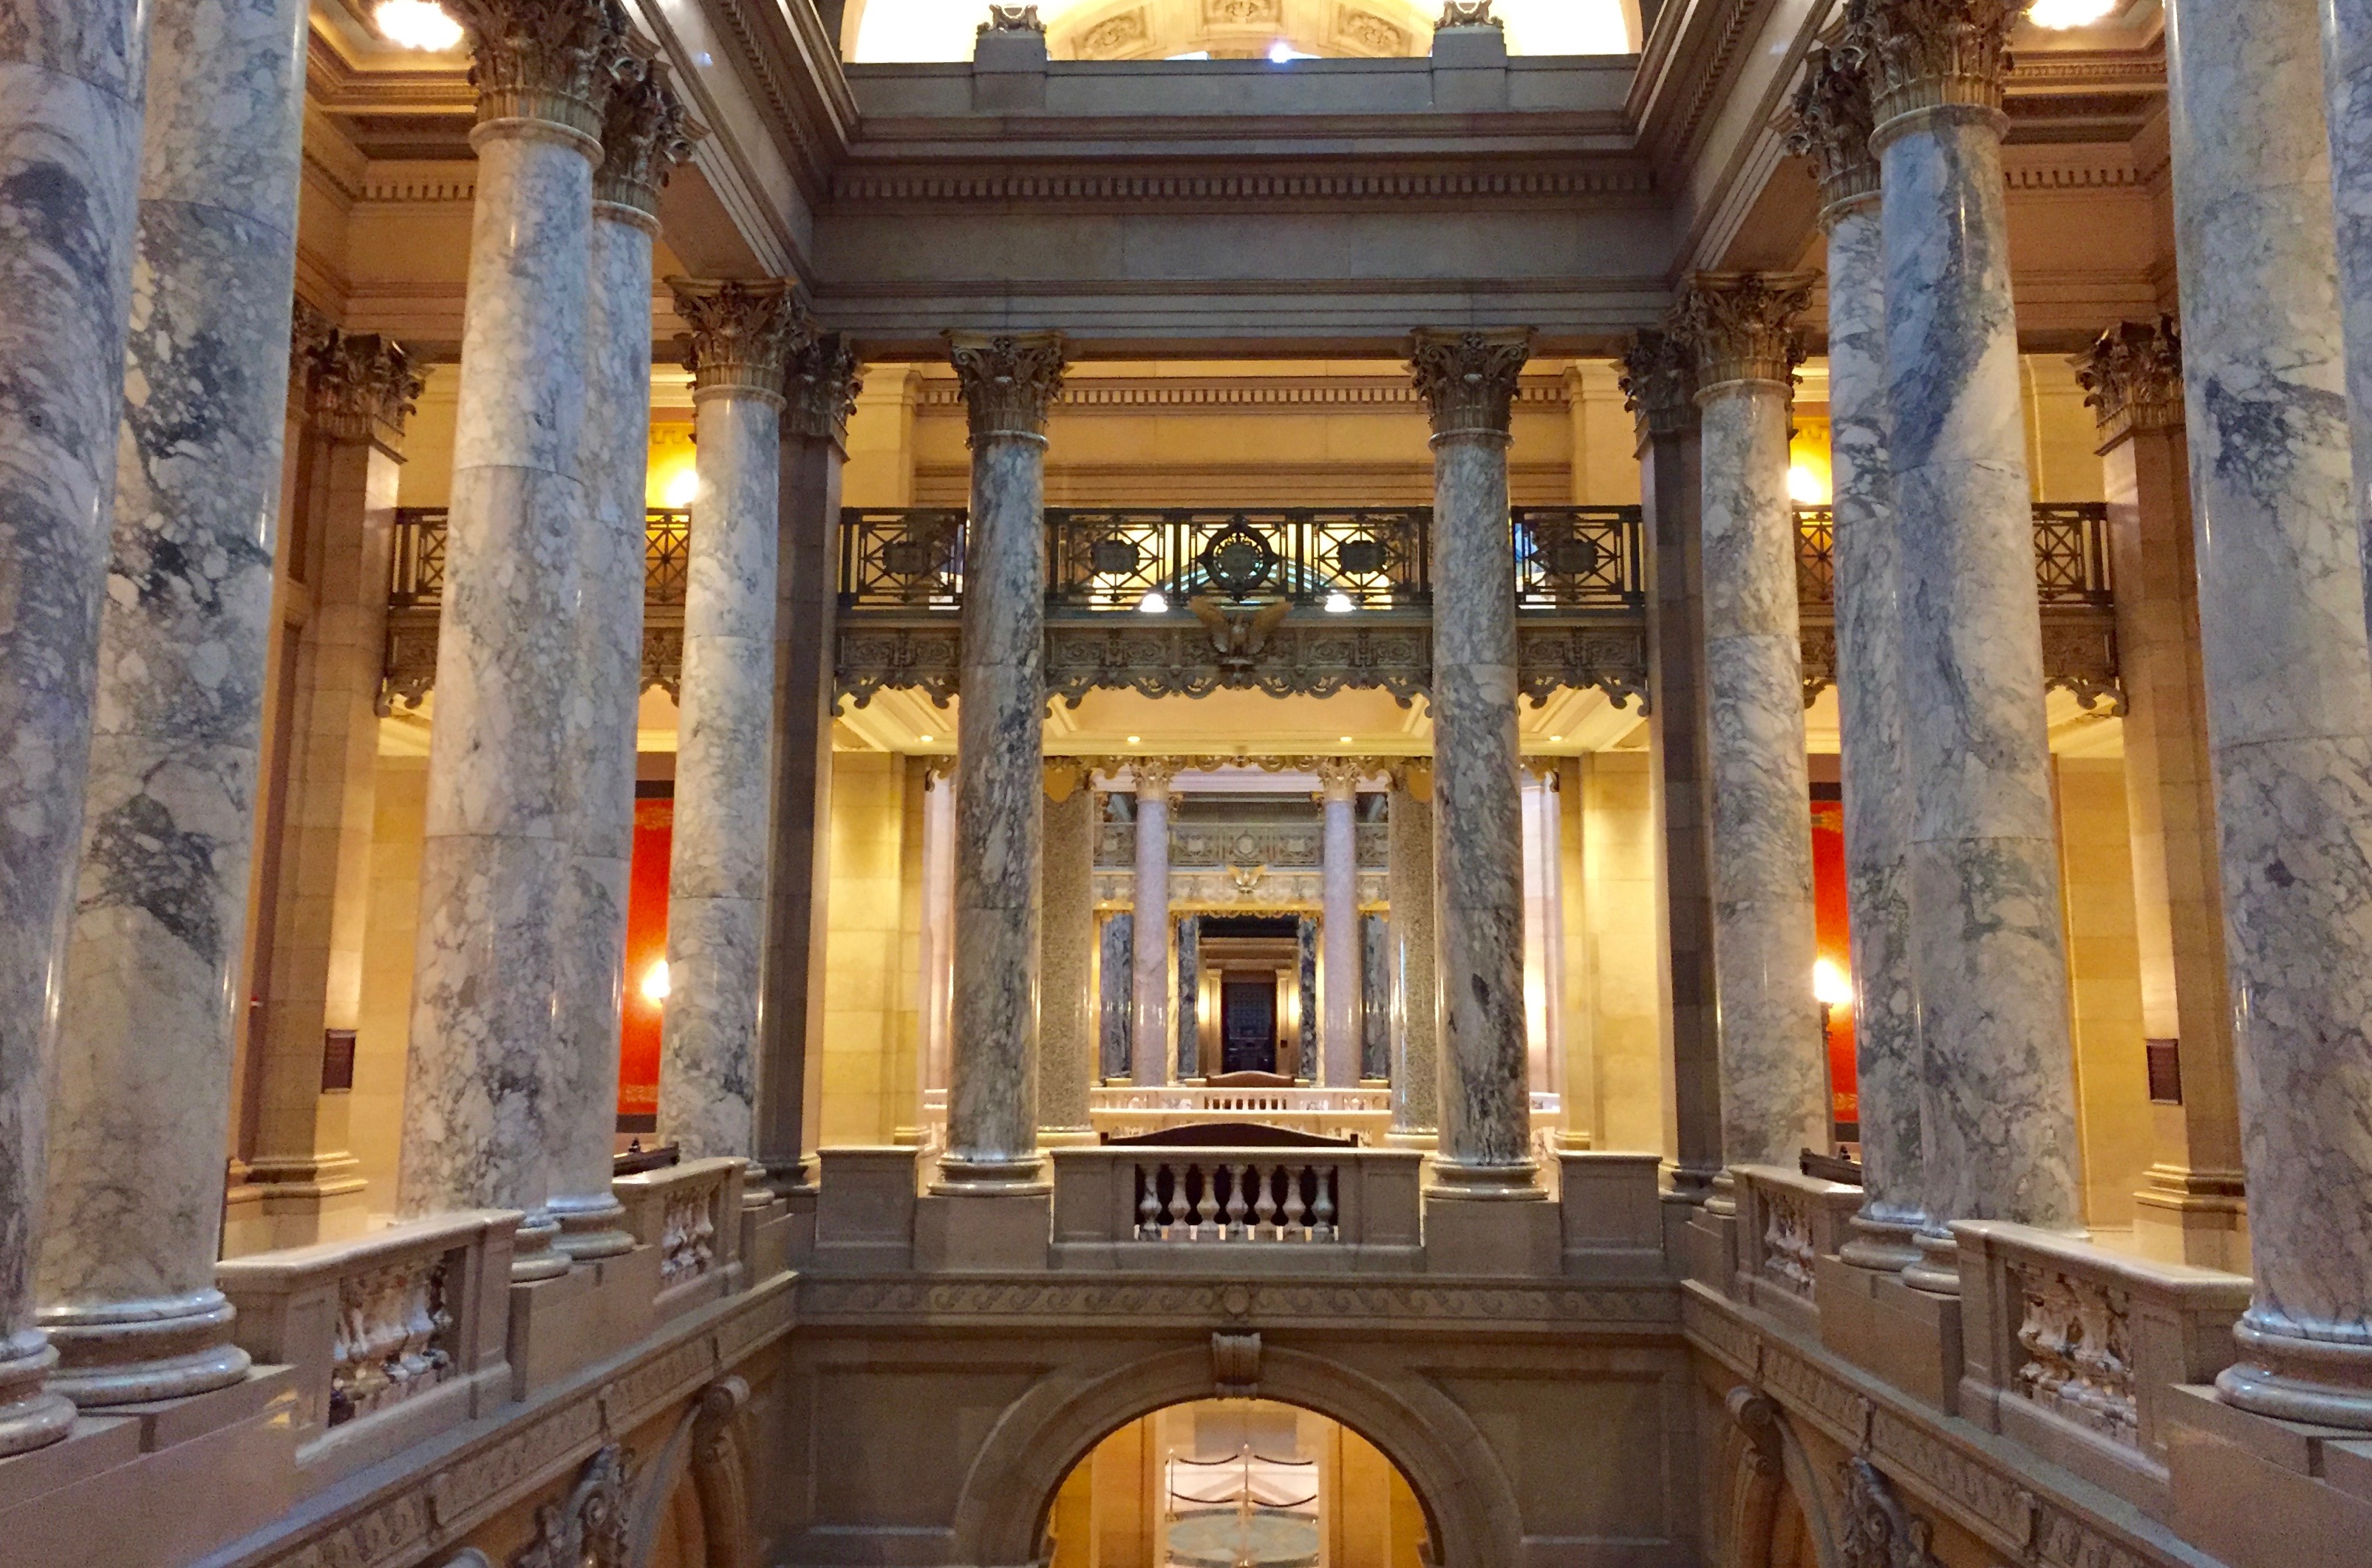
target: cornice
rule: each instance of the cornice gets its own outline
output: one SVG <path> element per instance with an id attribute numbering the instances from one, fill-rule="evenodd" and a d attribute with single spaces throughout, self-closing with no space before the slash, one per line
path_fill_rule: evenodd
<path id="1" fill-rule="evenodd" d="M 821 200 L 832 164 L 844 156 L 859 120 L 835 47 L 810 6 L 762 4 L 758 0 L 699 0 L 700 8 L 735 49 L 735 62 L 754 95 L 770 110 L 769 125 L 806 198 L 812 203 Z"/>
<path id="2" fill-rule="evenodd" d="M 1455 167 L 1378 168 L 1371 156 L 1347 156 L 1335 166 L 1246 168 L 1240 160 L 1182 159 L 1175 169 L 1148 170 L 1138 161 L 1124 168 L 1099 168 L 1086 158 L 1076 166 L 1013 169 L 984 162 L 973 169 L 933 160 L 890 168 L 843 167 L 831 177 L 831 212 L 925 210 L 951 205 L 1029 206 L 1058 210 L 1161 207 L 1240 211 L 1247 205 L 1305 208 L 1346 205 L 1471 205 L 1478 203 L 1566 203 L 1579 197 L 1646 197 L 1656 191 L 1654 176 L 1644 165 L 1574 166 L 1567 158 L 1477 168 L 1461 157 Z"/>
<path id="3" fill-rule="evenodd" d="M 466 59 L 448 64 L 387 66 L 366 65 L 348 56 L 335 39 L 316 23 L 308 33 L 306 96 L 332 115 L 448 113 L 460 116 L 475 115 L 477 97 L 469 83 Z"/>
<path id="4" fill-rule="evenodd" d="M 1686 162 L 1714 107 L 1727 89 L 1749 43 L 1773 7 L 1774 0 L 1667 0 L 1634 87 L 1629 108 L 1642 147 L 1652 149 L 1657 168 L 1668 170 Z"/>
<path id="5" fill-rule="evenodd" d="M 1131 413 L 1151 408 L 1318 408 L 1331 412 L 1372 412 L 1402 415 L 1424 412 L 1423 400 L 1405 375 L 1337 377 L 1249 377 L 1232 378 L 1103 377 L 1073 379 L 1064 387 L 1053 406 L 1064 413 Z M 1516 394 L 1518 406 L 1564 409 L 1571 400 L 1563 372 L 1524 377 Z M 955 414 L 965 406 L 959 389 L 952 380 L 926 380 L 917 399 L 917 408 L 926 413 Z"/>

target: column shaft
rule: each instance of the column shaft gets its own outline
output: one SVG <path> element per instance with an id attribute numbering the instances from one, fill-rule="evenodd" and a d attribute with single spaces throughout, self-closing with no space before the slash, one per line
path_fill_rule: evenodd
<path id="1" fill-rule="evenodd" d="M 473 30 L 483 87 L 472 145 L 478 155 L 427 794 L 398 1205 L 409 1216 L 469 1206 L 525 1210 L 512 1276 L 524 1282 L 564 1272 L 566 1259 L 548 1249 L 557 1226 L 545 1212 L 557 1102 L 549 1070 L 558 1049 L 557 909 L 571 857 L 564 803 L 576 644 L 553 630 L 573 623 L 576 538 L 586 509 L 578 446 L 583 428 L 593 166 L 600 159 L 600 75 L 614 46 L 598 5 L 521 12 L 520 0 L 456 0 Z"/>
<path id="2" fill-rule="evenodd" d="M 2201 643 L 2207 693 L 2256 1295 L 2236 1330 L 2242 1360 L 2218 1380 L 2227 1400 L 2268 1416 L 2372 1430 L 2372 1158 L 2362 1130 L 2372 1125 L 2372 1077 L 2365 1074 L 2372 983 L 2372 657 L 2367 657 L 2351 472 L 2328 154 L 2316 117 L 2314 15 L 2304 0 L 2191 0 L 2169 20 L 2170 120 L 2178 250 L 2183 282 L 2183 359 L 2200 590 Z"/>
<path id="3" fill-rule="evenodd" d="M 1945 1261 L 1908 1271 L 1913 1282 L 1944 1293 L 1958 1289 L 1944 1225 L 1957 1218 L 1999 1218 L 2059 1229 L 2080 1225 L 2072 1059 L 2032 538 L 2001 157 L 2003 46 L 2022 8 L 2006 0 L 1959 0 L 1936 8 L 1884 0 L 1871 10 L 1881 72 L 1874 108 L 1882 178 L 1891 459 L 1899 515 L 1920 522 L 1903 532 L 1904 692 L 1913 815 L 1909 865 L 1925 1069 L 1922 1111 L 1929 1248 Z"/>
<path id="4" fill-rule="evenodd" d="M 1396 769 L 1388 810 L 1390 947 L 1395 994 L 1391 1040 L 1391 1133 L 1396 1136 L 1429 1141 L 1439 1125 L 1439 1002 L 1436 976 L 1434 841 L 1429 772 L 1421 761 Z"/>
<path id="5" fill-rule="evenodd" d="M 2334 196 L 2338 290 L 2352 436 L 2353 470 L 2372 475 L 2372 0 L 2320 0 L 2328 146 Z M 2360 556 L 2367 589 L 2372 589 L 2372 494 L 2358 484 L 2355 510 Z M 2277 14 L 2285 12 L 2293 0 L 2276 0 Z M 2303 132 L 2306 115 L 2287 117 Z M 2288 31 L 2289 17 L 2282 14 L 2279 25 Z"/>
<path id="6" fill-rule="evenodd" d="M 100 604 L 113 500 L 139 175 L 149 8 L 120 0 L 10 0 L 0 55 L 0 220 L 11 238 L 0 254 L 0 354 L 12 370 L 0 407 L 0 478 L 12 500 L 0 536 L 0 580 L 11 585 L 10 612 L 0 623 L 0 916 L 8 940 L 0 944 L 0 1458 L 42 1446 L 66 1434 L 73 1407 L 40 1386 L 54 1357 L 35 1322 L 33 1277 L 43 1225 L 50 1079 L 81 842 Z"/>
<path id="7" fill-rule="evenodd" d="M 760 985 L 767 872 L 770 735 L 773 712 L 783 373 L 796 334 L 804 335 L 787 284 L 698 283 L 671 279 L 680 312 L 692 326 L 698 482 L 692 515 L 669 910 L 669 977 L 661 1051 L 660 1113 L 662 1132 L 689 1158 L 753 1156 Z"/>
<path id="8" fill-rule="evenodd" d="M 1172 1082 L 1174 1059 L 1170 1048 L 1171 958 L 1169 898 L 1169 784 L 1175 769 L 1166 762 L 1147 761 L 1133 767 L 1135 788 L 1135 861 L 1133 886 L 1134 939 L 1132 958 L 1132 1064 L 1134 1083 L 1156 1087 Z"/>
<path id="9" fill-rule="evenodd" d="M 1319 763 L 1322 793 L 1322 905 L 1320 929 L 1320 989 L 1322 995 L 1319 1083 L 1327 1087 L 1355 1087 L 1359 1081 L 1363 1041 L 1360 982 L 1361 935 L 1359 928 L 1356 820 L 1357 785 L 1361 769 L 1356 762 L 1329 759 Z"/>
<path id="10" fill-rule="evenodd" d="M 1038 1122 L 1041 1132 L 1073 1141 L 1092 1137 L 1090 1085 L 1095 1064 L 1094 1024 L 1098 1012 L 1092 993 L 1097 931 L 1092 878 L 1097 798 L 1087 769 L 1067 766 L 1050 783 L 1052 789 L 1068 788 L 1060 799 L 1049 795 L 1044 804 L 1043 912 Z"/>
<path id="11" fill-rule="evenodd" d="M 1507 461 L 1512 398 L 1530 345 L 1530 332 L 1417 333 L 1410 353 L 1435 428 L 1436 507 L 1433 535 L 1434 630 L 1431 710 L 1435 731 L 1436 909 L 1442 1033 L 1441 1137 L 1436 1177 L 1449 1190 L 1493 1196 L 1536 1197 L 1527 1090 L 1516 619 Z"/>
<path id="12" fill-rule="evenodd" d="M 154 17 L 137 231 L 139 288 L 130 342 L 75 927 L 69 948 L 50 1154 L 48 1216 L 37 1283 L 41 1318 L 63 1361 L 52 1385 L 86 1406 L 151 1400 L 217 1388 L 242 1376 L 249 1357 L 228 1342 L 233 1311 L 213 1284 L 225 1183 L 236 1000 L 248 912 L 289 362 L 304 28 L 294 0 L 242 0 L 228 6 L 168 0 Z"/>
<path id="13" fill-rule="evenodd" d="M 1043 677 L 1043 474 L 1046 413 L 1059 386 L 1065 359 L 1063 339 L 1053 334 L 979 337 L 955 333 L 949 346 L 968 403 L 973 470 L 962 620 L 956 840 L 953 1052 L 948 1153 L 940 1166 L 942 1186 L 959 1190 L 1034 1189 L 1043 1168 L 1035 1145 Z"/>

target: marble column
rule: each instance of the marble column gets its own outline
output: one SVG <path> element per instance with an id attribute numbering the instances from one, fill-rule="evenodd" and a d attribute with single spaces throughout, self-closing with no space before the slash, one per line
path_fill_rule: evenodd
<path id="1" fill-rule="evenodd" d="M 606 86 L 618 44 L 594 0 L 455 0 L 455 12 L 472 30 L 480 109 L 471 141 L 479 159 L 462 342 L 426 807 L 398 1205 L 408 1217 L 473 1206 L 523 1210 L 512 1277 L 523 1283 L 564 1273 L 568 1259 L 551 1249 L 558 1225 L 546 1210 L 557 1091 L 549 1071 L 558 1050 L 557 907 L 571 859 L 564 806 L 576 643 L 552 631 L 573 622 L 576 540 L 586 508 L 578 449 L 584 424 L 594 168 L 600 161 Z"/>
<path id="2" fill-rule="evenodd" d="M 1357 789 L 1365 766 L 1355 759 L 1325 758 L 1317 763 L 1322 803 L 1322 883 L 1320 987 L 1323 1001 L 1320 1019 L 1318 1082 L 1328 1088 L 1355 1088 L 1359 1084 L 1363 1038 L 1356 819 Z"/>
<path id="3" fill-rule="evenodd" d="M 1173 1063 L 1170 1043 L 1169 798 L 1176 765 L 1165 760 L 1146 759 L 1132 763 L 1135 807 L 1133 903 L 1132 1062 L 1134 1081 L 1139 1086 L 1157 1086 L 1171 1082 Z"/>
<path id="4" fill-rule="evenodd" d="M 1654 807 L 1662 851 L 1657 861 L 1663 910 L 1661 999 L 1670 1032 L 1665 1059 L 1669 1076 L 1670 1193 L 1676 1202 L 1703 1203 L 1721 1170 L 1721 1117 L 1704 742 L 1703 559 L 1700 520 L 1701 418 L 1689 354 L 1660 331 L 1634 336 L 1625 351 L 1621 384 L 1634 419 L 1645 522 L 1649 531 L 1647 620 Z"/>
<path id="5" fill-rule="evenodd" d="M 2145 1037 L 2175 1051 L 2180 1109 L 2157 1109 L 2157 1156 L 2137 1195 L 2137 1238 L 2157 1256 L 2245 1273 L 2249 1264 L 2231 1020 L 2221 917 L 2223 902 L 2200 635 L 2199 577 L 2193 540 L 2179 331 L 2171 319 L 2111 327 L 2076 364 L 2099 424 L 2116 607 L 2120 673 L 2128 703 L 2122 732 Z"/>
<path id="6" fill-rule="evenodd" d="M 691 515 L 668 930 L 670 985 L 663 1023 L 659 1095 L 661 1133 L 689 1158 L 753 1156 L 761 965 L 764 932 L 779 531 L 782 390 L 787 356 L 810 334 L 788 282 L 670 281 L 678 312 L 692 329 L 684 343 L 693 374 L 698 482 Z"/>
<path id="7" fill-rule="evenodd" d="M 1447 1195 L 1541 1198 L 1530 1146 L 1527 1072 L 1516 625 L 1507 463 L 1513 396 L 1532 340 L 1529 330 L 1417 332 L 1409 352 L 1431 418 L 1436 465 L 1436 511 L 1432 536 L 1434 787 L 1438 981 L 1441 1005 L 1441 1134 L 1435 1177 Z"/>
<path id="8" fill-rule="evenodd" d="M 804 1180 L 820 1131 L 833 707 L 836 698 L 836 618 L 842 478 L 846 459 L 846 428 L 862 385 L 855 353 L 838 334 L 822 334 L 793 354 L 785 378 L 781 462 L 781 538 L 775 627 L 772 832 L 759 1029 L 757 1155 L 776 1187 Z M 937 1038 L 944 1041 L 944 989 Z"/>
<path id="9" fill-rule="evenodd" d="M 1808 760 L 1805 730 L 1794 514 L 1786 488 L 1792 372 L 1800 356 L 1790 323 L 1808 299 L 1811 279 L 1798 275 L 1699 274 L 1674 308 L 1667 330 L 1693 354 L 1702 417 L 1702 517 L 1707 749 L 1712 796 L 1711 847 L 1725 1164 L 1794 1167 L 1803 1148 L 1828 1151 L 1828 1110 L 1818 1007 L 1810 984 L 1816 957 Z"/>
<path id="10" fill-rule="evenodd" d="M 1043 825 L 1041 1051 L 1037 1119 L 1041 1144 L 1094 1142 L 1090 1108 L 1096 1053 L 1094 1028 L 1099 1011 L 1093 993 L 1097 928 L 1093 881 L 1096 800 L 1091 767 L 1056 762 L 1048 766 Z"/>
<path id="11" fill-rule="evenodd" d="M 1043 539 L 1045 425 L 1066 364 L 1066 344 L 1057 333 L 952 334 L 948 343 L 968 408 L 972 476 L 962 621 L 956 850 L 954 989 L 948 1150 L 940 1166 L 940 1188 L 957 1191 L 1032 1191 L 1041 1185 L 1043 1166 L 1035 1147 L 1041 778 L 1045 559 Z"/>
<path id="12" fill-rule="evenodd" d="M 2372 475 L 2372 0 L 2320 0 L 2327 133 L 2333 188 L 2338 291 L 2351 422 L 2353 472 Z M 2367 589 L 2367 606 L 2372 608 L 2372 491 L 2358 481 L 2354 496 L 2358 546 Z M 2298 0 L 2265 0 L 2268 6 L 2284 11 Z"/>
<path id="13" fill-rule="evenodd" d="M 381 336 L 343 332 L 300 305 L 296 364 L 310 454 L 294 567 L 312 593 L 291 668 L 289 761 L 274 878 L 262 905 L 273 923 L 269 972 L 261 978 L 262 1033 L 248 1067 L 257 1082 L 254 1150 L 243 1172 L 261 1220 L 258 1249 L 306 1245 L 361 1224 L 365 1184 L 348 1144 L 347 1095 L 323 1093 L 328 1034 L 359 1028 L 365 939 L 369 906 L 379 689 L 401 433 L 423 381 L 402 348 Z"/>
<path id="14" fill-rule="evenodd" d="M 12 0 L 0 38 L 0 223 L 11 238 L 0 254 L 0 353 L 12 371 L 0 399 L 0 470 L 12 500 L 0 536 L 0 580 L 11 584 L 11 611 L 0 623 L 0 919 L 7 935 L 0 957 L 0 1458 L 41 1446 L 66 1434 L 73 1407 L 41 1385 L 54 1358 L 35 1321 L 33 1275 L 42 1227 L 50 1078 L 81 837 L 99 613 L 112 505 L 134 248 L 149 8 L 120 0 Z"/>
<path id="15" fill-rule="evenodd" d="M 558 1008 L 549 1085 L 547 1209 L 561 1228 L 554 1246 L 573 1260 L 593 1260 L 632 1250 L 622 1208 L 612 1193 L 642 660 L 646 545 L 645 496 L 650 405 L 653 260 L 658 197 L 670 168 L 691 155 L 683 111 L 659 61 L 622 64 L 605 110 L 602 162 L 594 176 L 586 356 L 585 421 L 579 470 L 586 507 L 573 532 L 576 587 L 570 629 L 576 656 L 568 687 L 562 812 L 568 854 L 554 918 Z"/>
<path id="16" fill-rule="evenodd" d="M 85 1407 L 149 1400 L 215 1388 L 241 1377 L 250 1358 L 229 1341 L 233 1309 L 213 1284 L 224 1200 L 237 998 L 248 915 L 290 353 L 305 25 L 296 0 L 164 1 L 153 15 L 129 345 L 75 923 L 69 942 L 49 1151 L 47 1217 L 35 1283 L 41 1319 L 62 1360 L 50 1386 Z"/>
<path id="17" fill-rule="evenodd" d="M 1918 1260 L 1914 1238 L 1925 1227 L 1921 1119 L 1921 1054 L 1916 965 L 1913 955 L 1908 865 L 1913 806 L 1906 761 L 1901 540 L 1889 468 L 1884 257 L 1879 170 L 1869 143 L 1874 119 L 1869 67 L 1858 52 L 1815 49 L 1793 106 L 1788 149 L 1809 159 L 1820 183 L 1826 233 L 1837 680 L 1864 1201 L 1842 1255 L 1854 1265 L 1891 1273 Z"/>
<path id="18" fill-rule="evenodd" d="M 2268 1417 L 2372 1430 L 2372 1104 L 2366 1020 L 2372 1017 L 2372 682 L 2357 553 L 2331 184 L 2317 107 L 2313 13 L 2303 0 L 2189 0 L 2171 19 L 2169 52 L 2176 233 L 2183 288 L 2183 356 L 2200 606 L 2254 1279 L 2254 1303 L 2235 1329 L 2241 1359 L 2217 1380 L 2225 1400 Z"/>
<path id="19" fill-rule="evenodd" d="M 1913 810 L 1909 865 L 1924 1069 L 1922 1116 L 1927 1229 L 1908 1282 L 1944 1294 L 1959 1288 L 1947 1225 L 1954 1219 L 2003 1219 L 2061 1230 L 2081 1226 L 2072 1054 L 2032 537 L 2001 151 L 2006 40 L 2024 9 L 2013 0 L 1875 0 L 1866 13 L 1877 63 L 1873 145 L 1881 162 L 1891 460 L 1899 515 L 1920 522 L 1904 529 L 1901 565 L 1903 692 Z"/>

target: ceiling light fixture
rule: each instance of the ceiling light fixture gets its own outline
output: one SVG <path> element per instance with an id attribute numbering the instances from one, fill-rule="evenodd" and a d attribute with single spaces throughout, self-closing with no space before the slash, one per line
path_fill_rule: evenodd
<path id="1" fill-rule="evenodd" d="M 1350 596 L 1346 593 L 1338 590 L 1330 593 L 1323 607 L 1328 613 L 1353 613 L 1356 607 Z"/>
<path id="2" fill-rule="evenodd" d="M 2119 7 L 2120 0 L 2036 0 L 2029 11 L 2029 19 L 2038 26 L 2048 29 L 2062 30 L 2089 26 L 2103 21 Z"/>
<path id="3" fill-rule="evenodd" d="M 1135 745 L 1143 743 L 1141 736 L 1132 735 L 1126 738 L 1127 744 Z"/>
<path id="4" fill-rule="evenodd" d="M 453 50 L 463 38 L 463 28 L 431 0 L 382 0 L 372 14 L 378 30 L 385 39 L 401 48 L 438 52 Z"/>
<path id="5" fill-rule="evenodd" d="M 1152 590 L 1145 595 L 1137 607 L 1140 613 L 1154 615 L 1167 614 L 1169 607 L 1165 596 L 1158 590 Z"/>

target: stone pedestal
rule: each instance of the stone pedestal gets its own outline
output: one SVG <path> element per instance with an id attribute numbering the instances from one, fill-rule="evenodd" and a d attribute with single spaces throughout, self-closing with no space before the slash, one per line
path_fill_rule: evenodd
<path id="1" fill-rule="evenodd" d="M 1177 768 L 1163 760 L 1143 760 L 1132 764 L 1135 808 L 1133 912 L 1131 1054 L 1134 1081 L 1140 1086 L 1157 1086 L 1172 1082 L 1174 1058 L 1171 1047 L 1171 960 L 1169 898 L 1169 786 Z"/>
<path id="2" fill-rule="evenodd" d="M 1090 1087 L 1095 1074 L 1097 1006 L 1093 991 L 1097 926 L 1093 881 L 1098 799 L 1087 767 L 1057 762 L 1048 766 L 1043 830 L 1041 1026 L 1038 1121 L 1041 1144 L 1093 1141 Z"/>
<path id="3" fill-rule="evenodd" d="M 1355 1087 L 1359 1082 L 1363 1038 L 1356 822 L 1357 787 L 1363 766 L 1350 759 L 1324 759 L 1319 762 L 1322 816 L 1322 905 L 1320 921 L 1319 1081 L 1324 1087 Z"/>
<path id="4" fill-rule="evenodd" d="M 1065 366 L 1065 343 L 1053 333 L 993 335 L 952 334 L 949 348 L 967 401 L 973 467 L 962 621 L 962 660 L 958 740 L 961 766 L 956 813 L 953 1015 L 948 1151 L 939 1167 L 939 1191 L 1033 1190 L 1044 1178 L 1036 1145 L 1039 928 L 1045 560 L 1043 517 L 1044 423 Z"/>
<path id="5" fill-rule="evenodd" d="M 1434 608 L 1432 715 L 1435 728 L 1436 915 L 1442 1037 L 1441 1137 L 1435 1175 L 1444 1188 L 1477 1196 L 1541 1198 L 1530 1149 L 1522 957 L 1522 898 L 1517 649 L 1507 461 L 1512 399 L 1532 340 L 1529 331 L 1419 331 L 1411 343 L 1411 360 L 1435 430 L 1436 505 L 1432 541 Z"/>
<path id="6" fill-rule="evenodd" d="M 238 1383 L 250 1358 L 229 1341 L 233 1310 L 213 1283 L 224 1196 L 235 1018 L 248 916 L 286 406 L 302 103 L 302 15 L 295 0 L 166 1 L 154 11 L 137 231 L 139 292 L 127 360 L 76 911 L 68 953 L 49 1152 L 49 1195 L 37 1282 L 41 1320 L 62 1359 L 51 1385 L 86 1407 L 174 1398 Z"/>
<path id="7" fill-rule="evenodd" d="M 1439 1125 L 1439 1000 L 1436 976 L 1434 836 L 1430 768 L 1420 761 L 1397 767 L 1388 809 L 1390 946 L 1394 996 L 1391 1039 L 1391 1139 L 1432 1143 Z"/>

